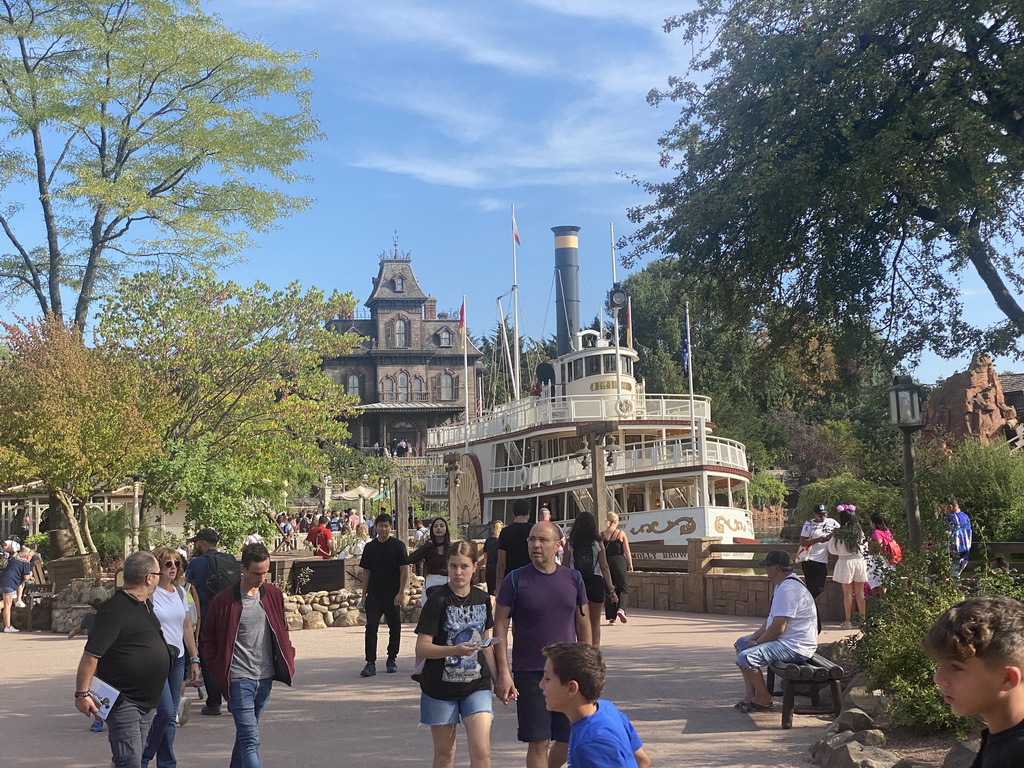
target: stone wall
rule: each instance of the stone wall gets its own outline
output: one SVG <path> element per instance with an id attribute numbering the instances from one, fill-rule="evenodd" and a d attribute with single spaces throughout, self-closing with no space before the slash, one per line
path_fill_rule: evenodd
<path id="1" fill-rule="evenodd" d="M 82 618 L 95 612 L 95 608 L 115 593 L 114 579 L 94 578 L 75 578 L 54 597 L 50 626 L 53 632 L 65 634 L 78 627 Z"/>

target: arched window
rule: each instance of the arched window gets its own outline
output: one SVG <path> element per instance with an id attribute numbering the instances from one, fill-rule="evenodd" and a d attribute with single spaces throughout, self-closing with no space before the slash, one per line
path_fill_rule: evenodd
<path id="1" fill-rule="evenodd" d="M 400 274 L 394 278 L 394 288 L 395 292 L 404 292 L 404 277 Z"/>
<path id="2" fill-rule="evenodd" d="M 386 377 L 383 381 L 383 385 L 384 401 L 393 401 L 395 396 L 395 380 L 391 377 Z"/>
<path id="3" fill-rule="evenodd" d="M 409 397 L 409 378 L 408 374 L 404 372 L 400 372 L 398 376 L 398 401 L 408 401 Z"/>
<path id="4" fill-rule="evenodd" d="M 452 400 L 456 399 L 456 379 L 451 373 L 446 373 L 441 376 L 441 400 Z"/>
<path id="5" fill-rule="evenodd" d="M 416 401 L 424 401 L 423 390 L 424 380 L 417 375 L 413 380 L 413 399 Z"/>
<path id="6" fill-rule="evenodd" d="M 395 348 L 407 348 L 407 342 L 408 322 L 402 319 L 397 319 L 394 324 L 395 334 Z"/>
<path id="7" fill-rule="evenodd" d="M 348 395 L 359 397 L 360 395 L 360 385 L 359 376 L 355 374 L 350 374 L 347 378 L 347 383 L 346 390 Z"/>
<path id="8" fill-rule="evenodd" d="M 445 329 L 440 332 L 439 337 L 439 346 L 444 347 L 452 347 L 452 335 L 449 330 Z"/>

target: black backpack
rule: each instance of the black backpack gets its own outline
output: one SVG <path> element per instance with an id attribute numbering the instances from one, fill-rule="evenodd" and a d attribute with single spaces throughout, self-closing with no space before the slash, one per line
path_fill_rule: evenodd
<path id="1" fill-rule="evenodd" d="M 579 571 L 584 578 L 595 575 L 595 563 L 593 546 L 588 546 L 584 548 L 572 548 L 572 564 L 575 569 Z"/>
<path id="2" fill-rule="evenodd" d="M 210 551 L 202 555 L 208 559 L 208 573 L 206 582 L 207 600 L 212 600 L 220 591 L 232 587 L 240 582 L 241 578 L 240 566 L 234 556 L 218 551 Z"/>

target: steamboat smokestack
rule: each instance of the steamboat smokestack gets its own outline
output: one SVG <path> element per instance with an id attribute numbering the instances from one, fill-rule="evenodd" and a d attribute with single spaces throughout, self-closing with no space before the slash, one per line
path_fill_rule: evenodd
<path id="1" fill-rule="evenodd" d="M 556 332 L 557 356 L 573 351 L 579 329 L 579 306 L 578 283 L 579 268 L 578 257 L 578 226 L 560 226 L 551 228 L 555 236 L 556 306 L 557 323 Z"/>

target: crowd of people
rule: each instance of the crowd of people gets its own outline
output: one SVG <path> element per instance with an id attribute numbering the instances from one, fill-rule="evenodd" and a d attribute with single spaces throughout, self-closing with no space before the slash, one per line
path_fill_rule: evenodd
<path id="1" fill-rule="evenodd" d="M 380 619 L 389 625 L 385 672 L 398 673 L 401 648 L 401 614 L 412 565 L 422 566 L 424 581 L 411 673 L 421 688 L 419 722 L 431 730 L 434 768 L 450 768 L 455 760 L 458 724 L 464 724 L 471 767 L 489 767 L 493 698 L 515 707 L 527 767 L 648 766 L 651 761 L 629 719 L 601 695 L 607 670 L 598 648 L 602 621 L 625 622 L 625 573 L 632 569 L 628 540 L 612 513 L 601 531 L 590 513 L 580 513 L 567 535 L 551 520 L 532 521 L 528 502 L 516 503 L 513 523 L 493 526 L 482 549 L 472 541 L 453 540 L 446 520 L 437 518 L 413 532 L 411 553 L 395 535 L 391 515 L 378 515 L 358 557 L 364 573 L 365 661 L 360 677 L 375 677 Z M 175 766 L 174 739 L 183 686 L 204 681 L 207 694 L 202 715 L 220 715 L 224 700 L 236 726 L 231 768 L 259 766 L 259 721 L 276 680 L 290 685 L 295 668 L 281 591 L 268 582 L 271 554 L 262 540 L 246 543 L 239 562 L 216 548 L 220 537 L 214 529 L 202 529 L 190 540 L 195 554 L 186 568 L 182 552 L 168 547 L 133 554 L 124 562 L 124 588 L 99 607 L 76 676 L 75 705 L 85 715 L 106 717 L 114 766 Z M 833 578 L 843 586 L 845 626 L 851 626 L 853 606 L 863 615 L 865 596 L 884 590 L 902 554 L 883 514 L 869 515 L 870 534 L 863 531 L 854 505 L 839 505 L 835 521 L 820 504 L 802 530 L 796 560 L 785 550 L 772 551 L 760 563 L 774 588 L 768 618 L 734 644 L 744 692 L 735 707 L 744 712 L 769 711 L 775 706 L 762 671 L 774 661 L 803 662 L 815 654 L 820 627 L 816 603 L 829 553 L 838 558 Z M 955 714 L 981 714 L 988 724 L 976 766 L 1007 765 L 1024 756 L 1024 609 L 1016 599 L 984 597 L 967 599 L 942 615 L 922 643 L 939 665 L 934 679 Z M 952 502 L 947 515 L 951 574 L 960 575 L 964 546 L 970 548 L 970 519 Z M 330 532 L 330 518 L 323 517 L 307 533 Z M 96 688 L 115 691 L 113 702 L 97 696 Z M 190 617 L 190 593 L 198 598 L 198 611 Z M 794 573 L 797 561 L 803 565 L 804 581 Z"/>

